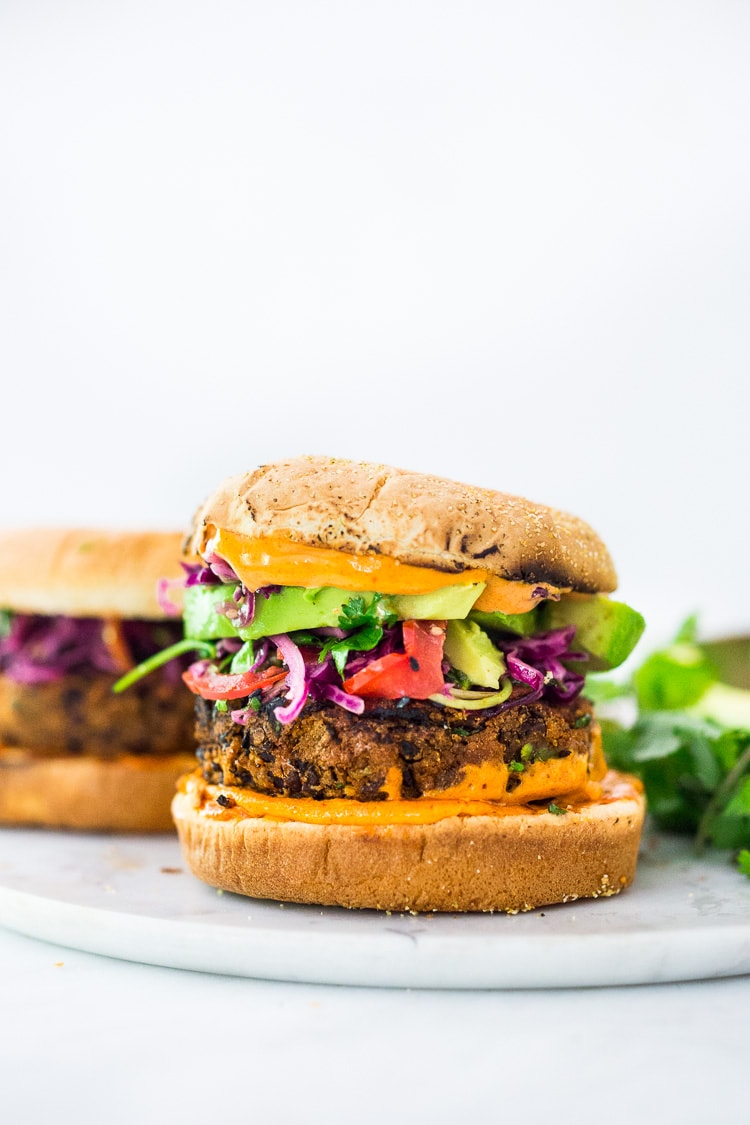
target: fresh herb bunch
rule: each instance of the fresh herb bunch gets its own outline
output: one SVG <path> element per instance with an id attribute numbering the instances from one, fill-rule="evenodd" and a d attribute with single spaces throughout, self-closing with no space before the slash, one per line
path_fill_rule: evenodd
<path id="1" fill-rule="evenodd" d="M 650 655 L 625 686 L 616 688 L 604 681 L 596 693 L 600 699 L 626 697 L 635 701 L 638 716 L 631 727 L 606 720 L 602 723 L 606 757 L 613 766 L 633 773 L 643 779 L 650 813 L 658 825 L 667 830 L 694 834 L 698 851 L 708 845 L 736 852 L 739 869 L 750 876 L 750 661 L 750 638 L 701 644 L 698 640 L 696 620 L 693 616 L 684 623 L 671 645 Z"/>

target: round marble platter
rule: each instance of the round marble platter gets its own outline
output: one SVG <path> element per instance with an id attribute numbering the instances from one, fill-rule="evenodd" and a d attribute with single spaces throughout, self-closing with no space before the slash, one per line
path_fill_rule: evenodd
<path id="1" fill-rule="evenodd" d="M 639 984 L 750 974 L 750 880 L 733 869 L 725 853 L 696 859 L 688 843 L 652 834 L 645 839 L 635 887 L 618 896 L 570 903 L 516 915 L 406 915 L 280 904 L 219 892 L 198 882 L 186 869 L 176 840 L 170 837 L 89 836 L 2 828 L 0 832 L 0 924 L 31 936 L 86 951 L 148 964 L 258 978 L 317 983 L 424 988 L 536 988 Z"/>

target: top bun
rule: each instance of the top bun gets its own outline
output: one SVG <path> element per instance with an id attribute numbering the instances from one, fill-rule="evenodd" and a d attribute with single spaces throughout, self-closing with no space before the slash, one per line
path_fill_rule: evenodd
<path id="1" fill-rule="evenodd" d="M 613 591 L 617 581 L 613 563 L 602 541 L 586 523 L 574 516 L 507 494 L 379 464 L 310 456 L 275 463 L 226 480 L 198 511 L 189 547 L 196 556 L 203 552 L 212 526 L 247 537 L 282 536 L 308 546 L 335 548 L 346 552 L 383 554 L 403 563 L 426 566 L 454 573 L 476 567 L 510 580 L 546 583 L 588 593 Z"/>
<path id="2" fill-rule="evenodd" d="M 181 536 L 178 532 L 137 532 L 49 528 L 0 531 L 0 607 L 21 613 L 76 616 L 161 619 L 168 616 L 158 603 L 156 591 L 158 580 L 180 578 Z"/>

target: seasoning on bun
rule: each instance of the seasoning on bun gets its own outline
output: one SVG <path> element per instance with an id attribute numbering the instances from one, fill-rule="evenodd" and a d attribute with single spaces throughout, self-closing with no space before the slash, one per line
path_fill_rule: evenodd
<path id="1" fill-rule="evenodd" d="M 182 782 L 172 808 L 187 861 L 196 875 L 214 886 L 256 897 L 322 904 L 414 911 L 517 911 L 585 896 L 614 895 L 634 878 L 644 807 L 639 783 L 606 769 L 597 721 L 583 690 L 586 671 L 612 668 L 626 658 L 644 629 L 636 611 L 607 597 L 617 580 L 605 545 L 582 520 L 519 498 L 387 466 L 305 456 L 225 481 L 198 512 L 188 548 L 193 561 L 185 590 L 185 637 L 207 646 L 207 657 L 190 665 L 183 677 L 197 698 L 198 769 Z"/>
<path id="2" fill-rule="evenodd" d="M 179 582 L 181 536 L 177 533 L 135 533 L 95 530 L 31 529 L 0 532 L 0 823 L 108 831 L 169 831 L 172 827 L 169 809 L 177 778 L 192 764 L 192 700 L 180 681 L 179 668 L 173 664 L 124 695 L 113 695 L 112 686 L 126 671 L 181 639 L 180 607 L 156 590 L 160 580 Z"/>

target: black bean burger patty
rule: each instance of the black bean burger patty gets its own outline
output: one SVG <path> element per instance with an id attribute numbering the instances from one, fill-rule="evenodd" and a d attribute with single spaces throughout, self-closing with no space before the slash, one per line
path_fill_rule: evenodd
<path id="1" fill-rule="evenodd" d="M 167 754 L 189 751 L 194 744 L 193 696 L 179 683 L 174 683 L 159 674 L 141 681 L 122 694 L 116 695 L 111 691 L 117 677 L 101 674 L 67 676 L 49 683 L 23 685 L 0 674 L 0 745 L 30 749 L 40 754 L 83 753 L 105 758 L 122 753 Z"/>
<path id="2" fill-rule="evenodd" d="M 401 776 L 403 798 L 415 798 L 429 790 L 448 789 L 461 781 L 464 765 L 499 764 L 522 760 L 522 749 L 535 760 L 589 754 L 591 706 L 583 697 L 566 706 L 540 702 L 518 706 L 492 716 L 453 710 L 433 703 L 405 700 L 368 705 L 364 714 L 358 717 L 331 703 L 309 701 L 300 716 L 289 726 L 278 724 L 269 705 L 250 715 L 247 726 L 236 725 L 228 712 L 217 711 L 211 703 L 199 698 L 196 702 L 196 735 L 203 776 L 208 783 L 245 787 L 265 793 L 316 798 L 342 797 L 364 800 L 384 799 L 389 795 L 384 789 L 389 772 L 395 768 Z M 509 792 L 517 782 L 512 775 L 507 786 Z"/>

